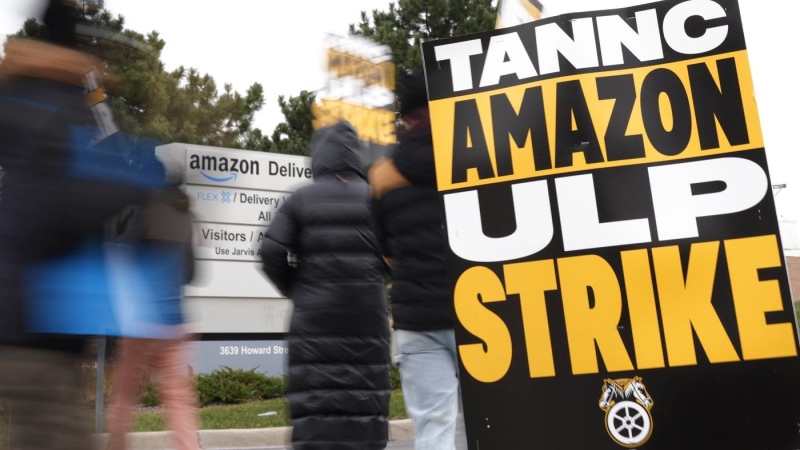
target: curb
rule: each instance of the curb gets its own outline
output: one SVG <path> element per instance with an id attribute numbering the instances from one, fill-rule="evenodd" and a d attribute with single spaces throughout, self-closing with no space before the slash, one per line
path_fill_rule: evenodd
<path id="1" fill-rule="evenodd" d="M 234 449 L 261 448 L 273 446 L 291 446 L 291 427 L 275 427 L 273 428 L 217 430 L 202 430 L 198 432 L 200 440 L 201 448 L 212 449 L 236 448 Z M 129 433 L 127 437 L 128 450 L 161 450 L 173 448 L 172 433 L 168 431 L 150 432 Z M 413 424 L 411 419 L 389 421 L 389 441 L 410 440 L 414 437 Z M 107 433 L 92 435 L 96 448 L 103 448 L 107 440 Z"/>

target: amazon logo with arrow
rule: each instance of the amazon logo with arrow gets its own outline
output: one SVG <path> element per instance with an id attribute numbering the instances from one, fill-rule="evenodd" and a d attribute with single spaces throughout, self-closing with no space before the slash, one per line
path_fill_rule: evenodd
<path id="1" fill-rule="evenodd" d="M 252 160 L 221 156 L 200 155 L 192 154 L 189 158 L 189 165 L 190 169 L 198 170 L 203 177 L 213 182 L 222 183 L 236 180 L 240 174 L 251 175 L 260 175 L 260 166 L 258 160 Z M 210 174 L 206 172 L 227 172 L 227 175 Z"/>

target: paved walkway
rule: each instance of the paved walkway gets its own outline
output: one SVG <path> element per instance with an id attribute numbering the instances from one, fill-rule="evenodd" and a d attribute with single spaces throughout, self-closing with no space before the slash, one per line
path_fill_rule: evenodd
<path id="1" fill-rule="evenodd" d="M 261 449 L 265 448 L 274 449 L 290 448 L 290 427 L 277 427 L 273 428 L 222 430 L 203 430 L 199 431 L 201 446 L 205 449 Z M 172 447 L 172 439 L 171 432 L 152 432 L 130 433 L 128 437 L 128 450 L 164 450 Z M 413 440 L 413 425 L 410 419 L 390 421 L 390 440 L 400 442 Z M 94 435 L 98 448 L 102 448 L 107 438 L 106 434 Z M 400 446 L 398 450 L 405 447 Z"/>
<path id="2" fill-rule="evenodd" d="M 387 445 L 386 450 L 414 450 L 414 440 L 405 440 L 403 441 L 392 441 Z M 223 449 L 226 450 L 292 450 L 292 447 L 264 447 L 258 448 L 236 449 Z M 222 449 L 212 449 L 215 450 L 224 450 Z M 211 448 L 206 450 L 212 450 Z M 466 447 L 463 448 L 466 450 Z"/>
<path id="3" fill-rule="evenodd" d="M 290 443 L 290 432 L 291 428 L 287 427 L 274 428 L 224 430 L 203 430 L 199 432 L 202 449 L 209 450 L 291 450 Z M 163 450 L 172 448 L 171 432 L 148 432 L 146 433 L 130 433 L 128 437 L 128 450 Z M 390 421 L 389 437 L 391 441 L 386 450 L 413 450 L 414 434 L 413 425 L 410 419 Z M 457 438 L 457 450 L 466 450 L 466 436 L 463 429 L 459 427 Z M 106 434 L 95 435 L 97 448 L 103 448 L 106 438 Z"/>

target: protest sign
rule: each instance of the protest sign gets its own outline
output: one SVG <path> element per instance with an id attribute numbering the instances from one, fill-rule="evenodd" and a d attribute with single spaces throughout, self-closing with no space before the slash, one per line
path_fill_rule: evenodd
<path id="1" fill-rule="evenodd" d="M 565 448 L 732 449 L 797 449 L 800 444 L 800 392 L 797 330 L 738 5 L 735 0 L 663 1 L 624 9 L 563 15 L 504 29 L 425 43 L 422 47 L 429 93 L 437 177 L 448 238 L 448 255 L 469 449 Z"/>

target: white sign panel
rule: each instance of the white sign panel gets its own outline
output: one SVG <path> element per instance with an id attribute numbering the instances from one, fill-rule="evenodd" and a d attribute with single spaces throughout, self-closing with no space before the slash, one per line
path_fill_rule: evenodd
<path id="1" fill-rule="evenodd" d="M 185 296 L 190 297 L 244 298 L 284 298 L 266 278 L 261 271 L 261 262 L 205 260 L 196 260 L 196 270 L 199 280 L 197 284 L 187 285 L 185 289 Z M 229 332 L 236 332 L 235 328 Z"/>
<path id="2" fill-rule="evenodd" d="M 186 287 L 185 293 L 191 304 L 203 306 L 195 313 L 201 317 L 199 332 L 241 333 L 244 317 L 250 320 L 247 330 L 265 333 L 285 332 L 287 302 L 262 273 L 259 248 L 268 227 L 291 193 L 312 181 L 311 159 L 306 157 L 183 144 L 170 144 L 157 148 L 157 154 L 169 171 L 180 171 L 183 175 L 185 191 L 189 197 L 196 220 L 194 231 L 197 282 Z M 281 320 L 268 319 L 263 308 L 275 306 L 281 311 Z"/>
<path id="3" fill-rule="evenodd" d="M 198 223 L 195 228 L 197 246 L 195 250 L 195 258 L 200 259 L 207 259 L 253 261 L 260 261 L 260 245 L 265 233 L 265 228 L 252 226 L 206 223 Z"/>
<path id="4" fill-rule="evenodd" d="M 205 185 L 280 191 L 295 191 L 299 184 L 312 180 L 310 159 L 296 156 L 250 151 L 236 151 L 228 149 L 212 149 L 200 146 L 186 146 L 185 163 L 186 172 L 185 184 Z"/>
<path id="5" fill-rule="evenodd" d="M 261 191 L 225 188 L 208 186 L 186 185 L 186 192 L 193 204 L 193 211 L 198 221 L 265 226 L 270 224 L 275 214 L 291 194 L 290 192 Z"/>

